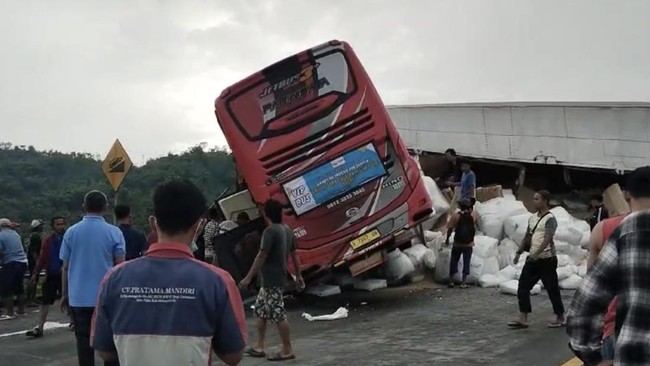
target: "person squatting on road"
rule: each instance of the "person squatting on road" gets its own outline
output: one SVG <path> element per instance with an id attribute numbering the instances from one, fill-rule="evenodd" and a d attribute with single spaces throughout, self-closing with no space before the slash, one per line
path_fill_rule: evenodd
<path id="1" fill-rule="evenodd" d="M 567 316 L 567 332 L 569 336 L 569 346 L 580 360 L 587 366 L 603 364 L 601 346 L 604 314 L 613 299 L 617 298 L 614 338 L 614 364 L 623 366 L 650 365 L 650 300 L 650 227 L 650 166 L 635 169 L 628 177 L 625 188 L 630 198 L 630 205 L 633 212 L 625 218 L 617 229 L 612 233 L 575 294 Z"/>
<path id="2" fill-rule="evenodd" d="M 40 252 L 30 278 L 31 287 L 35 287 L 38 281 L 41 270 L 45 269 L 45 281 L 42 288 L 42 300 L 39 312 L 39 322 L 37 326 L 26 333 L 27 336 L 37 338 L 43 336 L 43 328 L 46 321 L 49 310 L 49 306 L 53 305 L 56 300 L 62 293 L 62 269 L 63 263 L 59 256 L 64 234 L 66 230 L 66 220 L 61 216 L 56 216 L 49 221 L 54 232 L 44 238 L 42 243 Z"/>
<path id="3" fill-rule="evenodd" d="M 260 249 L 248 274 L 239 285 L 244 288 L 249 286 L 253 278 L 260 272 L 261 286 L 255 305 L 254 313 L 257 318 L 258 339 L 254 347 L 247 348 L 246 353 L 253 357 L 265 357 L 269 360 L 276 361 L 295 359 L 290 339 L 290 329 L 286 317 L 283 296 L 287 278 L 287 258 L 290 253 L 296 272 L 296 279 L 299 292 L 304 288 L 304 282 L 300 272 L 301 265 L 296 250 L 295 237 L 292 230 L 282 223 L 282 204 L 276 200 L 270 199 L 264 204 L 264 212 L 271 224 L 263 231 Z M 265 350 L 265 338 L 268 321 L 276 323 L 282 342 L 281 350 L 267 357 Z"/>
<path id="4" fill-rule="evenodd" d="M 507 323 L 510 327 L 519 329 L 528 327 L 528 314 L 532 312 L 530 297 L 530 292 L 541 279 L 551 301 L 556 319 L 547 326 L 551 328 L 559 328 L 565 325 L 564 308 L 560 291 L 557 270 L 558 261 L 553 241 L 553 237 L 557 228 L 557 220 L 551 212 L 549 207 L 550 195 L 549 191 L 541 190 L 534 194 L 533 204 L 538 213 L 532 215 L 529 221 L 527 231 L 520 249 L 513 260 L 516 265 L 519 261 L 520 256 L 525 250 L 530 253 L 527 257 L 519 279 L 518 291 L 519 315 L 518 319 Z"/>
<path id="5" fill-rule="evenodd" d="M 445 246 L 449 246 L 449 242 L 452 232 L 455 232 L 454 237 L 454 242 L 451 254 L 449 276 L 449 282 L 448 287 L 454 288 L 454 277 L 458 271 L 458 265 L 462 254 L 463 264 L 462 278 L 460 288 L 468 288 L 466 280 L 470 273 L 471 258 L 474 244 L 474 239 L 476 232 L 476 224 L 472 212 L 472 201 L 468 198 L 464 198 L 459 201 L 460 211 L 453 214 L 447 225 L 447 233 Z"/>
<path id="6" fill-rule="evenodd" d="M 199 232 L 207 202 L 200 190 L 191 182 L 184 180 L 173 180 L 156 186 L 153 197 L 154 215 L 150 218 L 151 226 L 157 230 L 159 241 L 151 245 L 145 256 L 116 266 L 102 281 L 94 322 L 92 345 L 106 361 L 118 360 L 122 366 L 184 365 L 211 365 L 212 351 L 227 365 L 237 365 L 242 358 L 247 339 L 247 333 L 244 309 L 236 283 L 226 271 L 193 258 L 190 246 Z"/>
<path id="7" fill-rule="evenodd" d="M 60 252 L 60 258 L 63 262 L 62 267 L 62 289 L 61 310 L 65 312 L 69 309 L 72 315 L 77 346 L 77 353 L 79 366 L 95 366 L 95 360 L 94 351 L 90 344 L 91 325 L 93 314 L 95 309 L 101 280 L 112 267 L 124 261 L 125 257 L 125 242 L 124 237 L 120 229 L 106 222 L 103 216 L 107 209 L 107 198 L 101 191 L 91 191 L 85 195 L 83 207 L 86 214 L 80 222 L 72 226 L 65 232 Z M 103 363 L 107 366 L 119 365 L 119 363 L 111 361 Z"/>

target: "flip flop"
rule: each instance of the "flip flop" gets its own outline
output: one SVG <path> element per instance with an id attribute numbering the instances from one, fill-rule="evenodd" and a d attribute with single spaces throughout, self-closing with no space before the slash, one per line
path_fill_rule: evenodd
<path id="1" fill-rule="evenodd" d="M 263 351 L 258 351 L 251 347 L 250 347 L 245 350 L 245 352 L 246 354 L 252 357 L 257 358 L 261 358 L 266 357 L 266 353 Z"/>
<path id="2" fill-rule="evenodd" d="M 512 321 L 507 323 L 508 327 L 509 327 L 513 329 L 524 329 L 528 328 L 528 324 L 524 324 L 518 321 Z"/>
<path id="3" fill-rule="evenodd" d="M 294 354 L 283 356 L 280 351 L 278 351 L 271 355 L 266 359 L 269 361 L 283 361 L 296 359 Z"/>
<path id="4" fill-rule="evenodd" d="M 554 322 L 547 324 L 548 328 L 561 328 L 565 326 L 566 324 L 567 323 L 559 322 Z"/>
<path id="5" fill-rule="evenodd" d="M 460 287 L 462 289 L 466 289 L 470 287 L 468 284 L 461 284 Z"/>

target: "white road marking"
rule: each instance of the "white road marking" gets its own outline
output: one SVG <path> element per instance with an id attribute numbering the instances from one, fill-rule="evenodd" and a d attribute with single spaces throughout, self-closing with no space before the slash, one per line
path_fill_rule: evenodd
<path id="1" fill-rule="evenodd" d="M 44 325 L 44 330 L 50 330 L 60 328 L 67 328 L 69 325 L 69 323 L 50 322 L 46 322 Z M 32 330 L 30 329 L 32 328 L 20 331 L 1 334 L 0 333 L 0 338 L 18 335 L 24 335 L 27 331 Z"/>

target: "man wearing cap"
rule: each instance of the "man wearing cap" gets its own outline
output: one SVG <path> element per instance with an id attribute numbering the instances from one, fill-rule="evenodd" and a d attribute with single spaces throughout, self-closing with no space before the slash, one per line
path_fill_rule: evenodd
<path id="1" fill-rule="evenodd" d="M 26 241 L 26 252 L 28 261 L 29 273 L 33 275 L 37 260 L 40 253 L 41 247 L 43 230 L 44 228 L 43 221 L 39 219 L 33 219 L 30 225 L 30 234 Z M 27 306 L 32 305 L 35 300 L 37 282 L 32 285 L 28 286 L 26 297 Z"/>
<path id="2" fill-rule="evenodd" d="M 0 316 L 0 320 L 9 320 L 14 319 L 17 314 L 21 316 L 25 314 L 24 305 L 24 291 L 23 280 L 24 276 L 27 271 L 27 257 L 23 247 L 20 235 L 14 230 L 18 225 L 3 217 L 0 221 L 0 263 L 2 267 L 0 270 L 0 297 L 4 302 L 6 314 Z M 17 313 L 14 313 L 14 297 L 16 297 L 18 308 Z"/>
<path id="3" fill-rule="evenodd" d="M 59 256 L 64 234 L 66 229 L 66 222 L 64 217 L 60 216 L 54 216 L 50 222 L 53 232 L 43 239 L 42 248 L 33 271 L 30 282 L 32 287 L 36 287 L 41 270 L 45 270 L 45 281 L 43 285 L 43 290 L 42 303 L 39 310 L 39 322 L 37 326 L 26 333 L 28 337 L 38 338 L 43 336 L 44 325 L 46 321 L 49 310 L 49 306 L 53 305 L 58 295 L 62 294 L 62 269 L 63 263 Z"/>

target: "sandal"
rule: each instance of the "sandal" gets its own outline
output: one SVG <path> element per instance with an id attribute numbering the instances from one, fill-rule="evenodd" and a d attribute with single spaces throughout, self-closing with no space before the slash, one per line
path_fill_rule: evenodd
<path id="1" fill-rule="evenodd" d="M 296 359 L 294 354 L 288 355 L 282 355 L 281 351 L 278 351 L 268 357 L 267 360 L 270 361 L 283 361 Z"/>
<path id="2" fill-rule="evenodd" d="M 246 354 L 252 357 L 257 358 L 261 358 L 266 357 L 266 353 L 263 351 L 258 351 L 253 348 L 254 347 L 250 347 L 245 350 L 245 352 Z"/>
<path id="3" fill-rule="evenodd" d="M 43 332 L 37 327 L 34 328 L 26 332 L 26 336 L 29 337 L 34 338 L 38 338 L 43 337 Z"/>
<path id="4" fill-rule="evenodd" d="M 513 329 L 526 329 L 530 325 L 519 322 L 521 321 L 516 320 L 517 321 L 512 321 L 507 323 L 508 327 L 512 328 Z"/>
<path id="5" fill-rule="evenodd" d="M 465 283 L 462 283 L 460 286 L 461 289 L 465 289 L 469 288 L 469 285 Z"/>
<path id="6" fill-rule="evenodd" d="M 548 328 L 561 328 L 565 326 L 567 324 L 564 322 L 552 322 L 548 324 L 547 323 Z"/>

